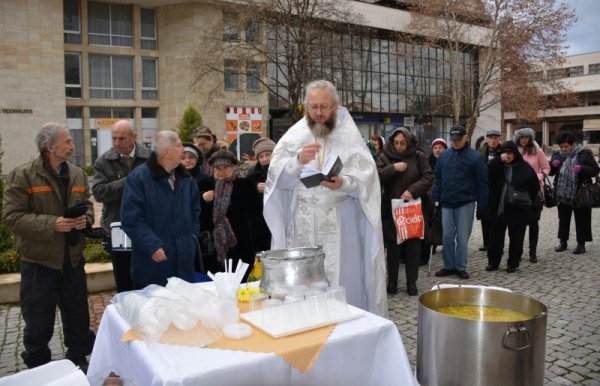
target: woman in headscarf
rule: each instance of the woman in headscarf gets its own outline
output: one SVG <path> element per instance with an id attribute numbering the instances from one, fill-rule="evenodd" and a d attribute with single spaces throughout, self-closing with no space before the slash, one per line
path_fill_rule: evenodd
<path id="1" fill-rule="evenodd" d="M 486 271 L 498 270 L 503 253 L 505 235 L 508 228 L 509 244 L 509 253 L 506 272 L 511 273 L 516 272 L 523 252 L 523 246 L 526 227 L 534 216 L 534 212 L 531 204 L 526 208 L 511 204 L 507 197 L 510 189 L 527 193 L 532 203 L 536 199 L 539 189 L 539 181 L 532 167 L 524 161 L 515 143 L 511 141 L 506 141 L 497 149 L 500 156 L 493 159 L 488 163 L 489 183 L 488 220 L 490 228 L 490 238 L 488 248 L 488 265 Z"/>
<path id="2" fill-rule="evenodd" d="M 575 219 L 577 247 L 573 251 L 574 255 L 585 253 L 585 241 L 592 241 L 591 222 L 591 208 L 578 207 L 576 197 L 577 190 L 583 182 L 590 183 L 591 178 L 598 175 L 600 169 L 590 149 L 575 144 L 575 138 L 572 132 L 565 131 L 559 133 L 556 137 L 555 143 L 559 145 L 560 150 L 553 153 L 550 163 L 551 167 L 550 174 L 556 176 L 554 182 L 558 204 L 559 225 L 558 234 L 559 241 L 555 248 L 555 252 L 564 252 L 567 248 L 567 241 L 569 237 L 571 216 L 573 212 Z"/>
<path id="3" fill-rule="evenodd" d="M 188 142 L 183 143 L 184 150 L 183 157 L 182 155 L 181 163 L 192 177 L 194 177 L 198 184 L 202 180 L 209 176 L 201 172 L 201 166 L 204 161 L 204 156 L 202 152 L 193 144 Z"/>
<path id="4" fill-rule="evenodd" d="M 397 293 L 397 284 L 400 258 L 404 256 L 407 287 L 407 293 L 411 296 L 416 296 L 418 292 L 416 284 L 418 278 L 418 274 L 421 239 L 408 239 L 398 246 L 396 229 L 392 214 L 391 199 L 402 199 L 406 201 L 421 198 L 424 223 L 427 224 L 431 208 L 428 192 L 432 186 L 434 176 L 429 166 L 427 157 L 416 149 L 416 141 L 409 129 L 402 127 L 394 131 L 385 145 L 382 152 L 377 161 L 378 172 L 383 190 L 382 205 L 382 221 L 384 237 L 387 247 L 388 282 L 387 291 L 391 295 Z"/>
<path id="5" fill-rule="evenodd" d="M 260 214 L 258 210 L 258 192 L 250 181 L 240 176 L 236 157 L 230 152 L 226 150 L 219 150 L 210 157 L 209 163 L 213 170 L 213 176 L 205 179 L 200 183 L 201 201 L 201 233 L 208 232 L 215 250 L 203 256 L 204 266 L 206 270 L 213 272 L 224 271 L 224 262 L 228 259 L 232 259 L 235 268 L 239 259 L 250 265 L 244 277 L 246 279 L 252 268 L 255 256 L 255 249 L 251 229 L 253 219 Z"/>
<path id="6" fill-rule="evenodd" d="M 210 158 L 216 151 L 220 150 L 220 146 L 217 142 L 217 138 L 212 132 L 210 128 L 204 126 L 195 129 L 192 133 L 192 137 L 194 145 L 201 150 L 204 156 L 204 161 L 200 165 L 201 171 L 206 175 L 212 176 L 212 170 L 208 162 Z"/>
<path id="7" fill-rule="evenodd" d="M 513 135 L 513 140 L 518 147 L 519 151 L 523 158 L 533 169 L 537 176 L 539 182 L 540 192 L 539 190 L 540 197 L 543 197 L 544 188 L 544 174 L 548 175 L 550 170 L 549 163 L 543 151 L 535 141 L 535 134 L 534 130 L 528 127 L 524 127 L 515 131 Z M 531 263 L 537 263 L 537 246 L 539 235 L 539 222 L 543 205 L 536 205 L 534 208 L 534 216 L 529 224 L 529 257 Z"/>
<path id="8" fill-rule="evenodd" d="M 256 188 L 259 200 L 258 204 L 260 214 L 254 219 L 252 229 L 256 251 L 261 251 L 270 250 L 271 246 L 271 234 L 262 214 L 263 204 L 263 198 L 268 171 L 272 153 L 276 143 L 267 138 L 260 138 L 253 143 L 253 148 L 257 161 L 255 167 L 249 171 L 246 178 L 252 182 Z"/>

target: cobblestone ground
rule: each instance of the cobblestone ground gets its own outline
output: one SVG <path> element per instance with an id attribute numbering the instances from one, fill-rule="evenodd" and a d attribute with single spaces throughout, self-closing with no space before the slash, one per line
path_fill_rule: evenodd
<path id="1" fill-rule="evenodd" d="M 509 274 L 502 270 L 489 273 L 483 270 L 487 263 L 485 253 L 477 251 L 481 244 L 480 224 L 475 222 L 469 250 L 469 271 L 471 278 L 463 283 L 501 286 L 539 300 L 548 307 L 548 318 L 545 366 L 545 385 L 577 385 L 600 386 L 600 319 L 598 315 L 600 308 L 600 228 L 600 209 L 594 209 L 592 229 L 597 242 L 587 244 L 587 254 L 576 256 L 571 253 L 575 245 L 573 227 L 568 251 L 561 253 L 554 252 L 557 224 L 556 209 L 545 209 L 542 215 L 538 252 L 539 264 L 530 264 L 526 255 L 517 273 Z M 16 305 L 0 305 L 0 377 L 26 369 L 21 359 L 23 322 L 20 316 L 20 308 Z M 389 315 L 399 328 L 413 369 L 416 363 L 417 337 L 417 297 L 410 297 L 403 291 L 389 298 Z M 104 309 L 112 297 L 112 293 L 90 295 L 89 301 L 92 329 L 96 330 Z M 425 267 L 421 268 L 418 286 L 420 294 L 431 288 L 439 281 L 432 273 L 442 267 L 440 250 L 433 257 L 430 275 Z M 54 359 L 64 359 L 64 351 L 61 322 L 57 312 L 55 334 L 50 344 Z M 401 272 L 399 286 L 405 283 Z M 525 252 L 528 247 L 526 239 Z"/>

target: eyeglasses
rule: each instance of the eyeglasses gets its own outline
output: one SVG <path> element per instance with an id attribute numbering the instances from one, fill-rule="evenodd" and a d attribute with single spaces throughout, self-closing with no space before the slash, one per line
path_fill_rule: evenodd
<path id="1" fill-rule="evenodd" d="M 313 112 L 319 110 L 323 111 L 321 112 L 326 112 L 330 111 L 333 107 L 333 105 L 323 105 L 312 104 L 308 105 L 308 110 Z"/>

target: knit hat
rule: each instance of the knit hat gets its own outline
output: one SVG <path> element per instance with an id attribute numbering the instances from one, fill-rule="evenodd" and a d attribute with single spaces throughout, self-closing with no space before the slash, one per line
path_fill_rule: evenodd
<path id="1" fill-rule="evenodd" d="M 237 165 L 237 159 L 234 154 L 227 150 L 218 150 L 210 157 L 208 162 L 210 166 L 214 167 L 222 165 L 227 166 L 232 166 L 232 167 Z"/>
<path id="2" fill-rule="evenodd" d="M 523 137 L 528 137 L 532 140 L 536 139 L 535 138 L 535 133 L 533 129 L 528 127 L 524 127 L 524 128 L 519 129 L 514 132 L 513 137 L 514 142 L 517 143 L 520 138 Z"/>
<path id="3" fill-rule="evenodd" d="M 254 153 L 257 158 L 261 153 L 262 153 L 266 151 L 273 151 L 276 145 L 273 141 L 267 138 L 259 138 L 254 142 L 253 147 Z"/>
<path id="4" fill-rule="evenodd" d="M 185 153 L 186 152 L 188 152 L 194 155 L 197 160 L 200 158 L 199 154 L 202 154 L 200 150 L 194 145 L 193 144 L 188 142 L 185 142 L 182 144 L 184 148 Z"/>
<path id="5" fill-rule="evenodd" d="M 448 148 L 447 144 L 445 140 L 441 138 L 436 138 L 438 139 L 434 139 L 431 145 L 431 149 L 432 148 L 436 145 L 440 144 L 446 149 Z"/>

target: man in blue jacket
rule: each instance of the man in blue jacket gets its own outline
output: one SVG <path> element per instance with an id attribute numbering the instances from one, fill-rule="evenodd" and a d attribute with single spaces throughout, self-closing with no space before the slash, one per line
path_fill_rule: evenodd
<path id="1" fill-rule="evenodd" d="M 432 192 L 433 199 L 441 204 L 442 210 L 443 238 L 443 255 L 444 267 L 434 274 L 439 277 L 456 274 L 462 279 L 468 279 L 467 266 L 468 244 L 472 229 L 475 205 L 477 201 L 478 216 L 485 217 L 488 199 L 488 178 L 487 167 L 480 153 L 470 147 L 469 139 L 463 126 L 455 126 L 450 130 L 451 147 L 441 154 L 435 168 L 435 177 Z"/>
<path id="2" fill-rule="evenodd" d="M 195 258 L 197 251 L 195 238 L 199 233 L 200 198 L 197 183 L 180 163 L 184 150 L 182 143 L 174 131 L 159 131 L 155 139 L 155 149 L 146 162 L 132 171 L 126 180 L 121 211 L 122 228 L 132 241 L 132 277 L 134 289 L 139 289 L 151 284 L 166 285 L 168 278 L 174 276 L 190 282 L 193 280 Z"/>

